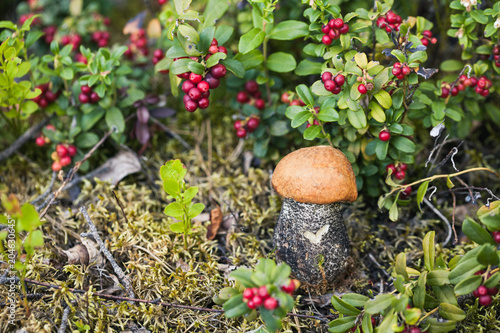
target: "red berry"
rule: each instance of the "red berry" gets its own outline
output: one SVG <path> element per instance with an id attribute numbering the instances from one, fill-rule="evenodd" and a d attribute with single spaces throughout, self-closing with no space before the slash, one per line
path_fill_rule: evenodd
<path id="1" fill-rule="evenodd" d="M 167 0 L 158 0 L 158 4 L 161 5 L 163 5 L 167 3 Z"/>
<path id="2" fill-rule="evenodd" d="M 335 26 L 334 27 L 335 22 L 335 19 L 331 19 L 328 23 L 328 25 L 332 30 Z"/>
<path id="3" fill-rule="evenodd" d="M 324 84 L 325 89 L 328 91 L 332 92 L 336 87 L 336 83 L 332 80 L 326 80 Z"/>
<path id="4" fill-rule="evenodd" d="M 194 112 L 198 108 L 198 104 L 195 101 L 191 100 L 187 100 L 185 103 L 185 109 L 189 112 Z M 194 87 L 193 89 L 195 89 Z"/>
<path id="5" fill-rule="evenodd" d="M 242 128 L 242 124 L 241 120 L 236 120 L 234 123 L 233 127 L 237 130 L 241 128 Z"/>
<path id="6" fill-rule="evenodd" d="M 258 85 L 256 81 L 255 81 L 252 80 L 245 83 L 245 89 L 249 94 L 253 94 L 257 92 L 258 90 Z"/>
<path id="7" fill-rule="evenodd" d="M 488 295 L 494 296 L 495 295 L 498 293 L 499 289 L 495 287 L 491 287 L 493 288 L 488 288 Z"/>
<path id="8" fill-rule="evenodd" d="M 386 142 L 384 141 L 389 141 L 389 140 L 391 136 L 391 135 L 389 131 L 384 130 L 379 133 L 379 138 L 380 140 Z"/>
<path id="9" fill-rule="evenodd" d="M 48 102 L 52 103 L 53 102 L 57 99 L 57 94 L 49 90 L 49 91 L 46 92 L 45 96 Z"/>
<path id="10" fill-rule="evenodd" d="M 254 310 L 252 309 L 256 309 L 256 306 L 253 300 L 249 300 L 247 303 L 247 305 L 250 309 Z"/>
<path id="11" fill-rule="evenodd" d="M 332 78 L 332 74 L 329 72 L 325 72 L 321 75 L 321 79 L 323 83 L 328 80 L 331 80 Z"/>
<path id="12" fill-rule="evenodd" d="M 258 296 L 254 296 L 252 300 L 256 308 L 260 307 L 261 306 L 263 302 L 261 298 L 257 295 Z"/>
<path id="13" fill-rule="evenodd" d="M 54 161 L 52 165 L 52 170 L 56 172 L 60 171 L 62 168 L 62 166 L 60 162 Z"/>
<path id="14" fill-rule="evenodd" d="M 206 81 L 202 81 L 198 83 L 197 87 L 201 92 L 205 92 L 209 91 L 210 87 L 209 85 Z"/>
<path id="15" fill-rule="evenodd" d="M 494 237 L 493 237 L 495 242 L 498 243 L 500 243 L 500 233 L 496 233 L 498 234 L 494 235 Z"/>
<path id="16" fill-rule="evenodd" d="M 35 141 L 36 145 L 41 147 L 45 145 L 45 140 L 43 136 L 38 136 L 40 137 L 37 137 Z"/>
<path id="17" fill-rule="evenodd" d="M 69 156 L 65 156 L 61 158 L 60 162 L 62 167 L 64 167 L 70 164 L 71 162 L 71 158 Z"/>
<path id="18" fill-rule="evenodd" d="M 190 81 L 195 84 L 199 83 L 203 78 L 202 75 L 200 75 L 195 73 L 191 73 L 189 77 Z"/>
<path id="19" fill-rule="evenodd" d="M 284 103 L 288 103 L 287 104 L 290 102 L 289 99 L 290 97 L 288 93 L 286 92 L 284 93 L 283 93 L 281 97 L 281 101 Z"/>
<path id="20" fill-rule="evenodd" d="M 208 48 L 210 49 L 208 50 L 210 54 L 214 54 L 218 52 L 218 47 L 216 45 L 212 45 Z"/>
<path id="21" fill-rule="evenodd" d="M 451 95 L 454 96 L 456 96 L 457 95 L 459 91 L 457 86 L 454 86 L 451 91 Z"/>
<path id="22" fill-rule="evenodd" d="M 51 124 L 47 125 L 45 128 L 48 130 L 55 131 L 55 126 Z"/>
<path id="23" fill-rule="evenodd" d="M 485 97 L 488 96 L 489 92 L 489 90 L 485 89 L 483 89 L 481 93 L 480 92 L 481 96 Z"/>
<path id="24" fill-rule="evenodd" d="M 437 42 L 437 38 L 432 38 L 431 41 L 432 44 L 436 44 Z"/>
<path id="25" fill-rule="evenodd" d="M 486 80 L 485 80 L 482 78 L 478 81 L 477 86 L 480 87 L 482 89 L 484 89 L 486 86 Z"/>
<path id="26" fill-rule="evenodd" d="M 200 89 L 199 89 L 195 87 L 195 88 L 190 89 L 188 93 L 189 97 L 194 101 L 198 101 L 201 97 L 201 93 Z"/>
<path id="27" fill-rule="evenodd" d="M 490 306 L 492 302 L 492 299 L 490 295 L 486 295 L 484 296 L 480 296 L 479 299 L 479 304 L 484 307 Z"/>
<path id="28" fill-rule="evenodd" d="M 349 31 L 349 25 L 345 23 L 339 30 L 339 33 L 342 34 L 347 34 Z"/>
<path id="29" fill-rule="evenodd" d="M 46 99 L 42 97 L 38 102 L 38 105 L 42 108 L 44 108 L 48 106 L 48 102 L 47 99 Z"/>
<path id="30" fill-rule="evenodd" d="M 429 40 L 425 38 L 423 38 L 420 40 L 423 45 L 427 47 L 429 44 Z"/>
<path id="31" fill-rule="evenodd" d="M 287 293 L 292 294 L 295 289 L 295 284 L 293 280 L 290 280 L 290 282 L 288 284 L 281 287 L 282 290 Z M 312 124 L 316 125 L 318 124 L 314 123 Z M 317 122 L 316 119 L 315 122 Z"/>
<path id="32" fill-rule="evenodd" d="M 300 105 L 300 101 L 296 100 L 294 100 L 290 102 L 290 106 L 296 106 Z"/>
<path id="33" fill-rule="evenodd" d="M 332 44 L 332 40 L 329 35 L 324 35 L 322 38 L 322 43 L 328 46 Z"/>
<path id="34" fill-rule="evenodd" d="M 388 12 L 386 16 L 386 19 L 389 24 L 392 24 L 397 23 L 397 15 L 395 13 L 389 12 Z"/>
<path id="35" fill-rule="evenodd" d="M 245 138 L 247 133 L 245 129 L 243 128 L 239 128 L 236 133 L 236 135 L 240 138 Z"/>
<path id="36" fill-rule="evenodd" d="M 478 79 L 476 77 L 472 77 L 470 78 L 471 82 L 471 87 L 475 87 L 477 85 L 478 81 Z"/>
<path id="37" fill-rule="evenodd" d="M 209 105 L 209 99 L 205 97 L 203 97 L 198 101 L 198 105 L 200 109 L 206 109 Z"/>
<path id="38" fill-rule="evenodd" d="M 423 36 L 430 38 L 432 37 L 432 32 L 429 30 L 425 30 L 422 32 Z"/>
<path id="39" fill-rule="evenodd" d="M 67 35 L 65 35 L 61 37 L 61 44 L 66 45 L 70 43 L 70 37 Z"/>
<path id="40" fill-rule="evenodd" d="M 344 24 L 344 21 L 340 18 L 338 18 L 334 20 L 334 28 L 340 29 Z"/>
<path id="41" fill-rule="evenodd" d="M 365 85 L 364 84 L 360 84 L 358 87 L 358 91 L 362 94 L 366 94 L 368 90 L 367 89 Z"/>
<path id="42" fill-rule="evenodd" d="M 219 42 L 215 39 L 217 38 L 213 38 L 212 43 L 211 41 L 211 45 L 216 45 L 217 47 L 218 43 Z"/>
<path id="43" fill-rule="evenodd" d="M 228 52 L 226 48 L 227 47 L 221 46 L 218 47 L 218 52 L 223 53 L 227 55 Z"/>
<path id="44" fill-rule="evenodd" d="M 97 103 L 100 99 L 99 95 L 95 92 L 92 92 L 90 96 L 90 99 L 92 103 Z"/>
<path id="45" fill-rule="evenodd" d="M 79 101 L 83 104 L 89 103 L 90 98 L 89 97 L 89 96 L 83 93 L 80 93 L 78 99 L 79 97 Z"/>
<path id="46" fill-rule="evenodd" d="M 394 66 L 392 70 L 392 74 L 395 76 L 398 76 L 402 74 L 402 72 L 401 67 L 398 67 Z"/>
<path id="47" fill-rule="evenodd" d="M 441 96 L 443 98 L 447 98 L 449 96 L 450 92 L 450 90 L 448 88 L 444 87 L 442 87 Z"/>
<path id="48" fill-rule="evenodd" d="M 77 151 L 77 149 L 74 145 L 70 145 L 67 147 L 68 155 L 72 157 L 76 155 Z"/>
<path id="49" fill-rule="evenodd" d="M 162 50 L 161 49 L 157 49 L 153 52 L 153 56 L 160 59 L 163 58 L 163 54 L 164 55 Z"/>
<path id="50" fill-rule="evenodd" d="M 246 123 L 249 132 L 251 133 L 252 132 L 258 128 L 260 122 L 259 118 L 256 118 L 252 117 L 247 121 L 247 125 Z"/>
<path id="51" fill-rule="evenodd" d="M 466 86 L 462 83 L 459 83 L 458 86 L 457 85 L 459 91 L 461 91 L 465 90 Z"/>
<path id="52" fill-rule="evenodd" d="M 92 91 L 92 89 L 88 86 L 87 85 L 83 85 L 82 87 L 81 85 L 81 92 L 86 95 L 90 95 Z"/>
<path id="53" fill-rule="evenodd" d="M 402 198 L 405 198 L 409 197 L 412 192 L 412 188 L 410 187 L 406 187 L 401 193 Z"/>
<path id="54" fill-rule="evenodd" d="M 400 171 L 396 171 L 395 175 L 396 179 L 400 180 L 404 179 L 406 175 L 405 171 L 399 170 Z"/>
<path id="55" fill-rule="evenodd" d="M 328 34 L 329 30 L 330 32 L 330 27 L 327 25 L 323 25 L 321 30 L 324 34 Z"/>
<path id="56" fill-rule="evenodd" d="M 480 296 L 477 289 L 473 291 L 472 294 L 475 298 L 479 298 Z"/>
<path id="57" fill-rule="evenodd" d="M 196 86 L 194 83 L 189 80 L 187 80 L 183 82 L 182 87 L 183 92 L 187 94 L 190 90 Z"/>
<path id="58" fill-rule="evenodd" d="M 63 145 L 57 145 L 56 147 L 56 151 L 58 156 L 61 157 L 67 156 L 68 152 L 67 148 Z"/>
<path id="59" fill-rule="evenodd" d="M 263 110 L 265 107 L 265 101 L 262 99 L 258 99 L 255 101 L 255 105 L 259 110 Z"/>
<path id="60" fill-rule="evenodd" d="M 213 76 L 213 77 L 218 79 L 223 77 L 225 76 L 227 71 L 225 66 L 221 64 L 218 64 L 213 67 L 212 66 L 211 72 Z"/>
<path id="61" fill-rule="evenodd" d="M 264 300 L 268 298 L 269 297 L 269 293 L 266 286 L 261 286 L 258 291 L 258 295 Z"/>
<path id="62" fill-rule="evenodd" d="M 376 22 L 377 27 L 381 28 L 385 28 L 386 24 L 386 20 L 385 17 L 379 17 Z"/>
<path id="63" fill-rule="evenodd" d="M 402 74 L 405 76 L 409 75 L 411 73 L 411 69 L 407 66 L 403 66 L 402 69 Z"/>
<path id="64" fill-rule="evenodd" d="M 205 76 L 205 80 L 209 85 L 210 89 L 214 89 L 218 87 L 220 84 L 220 80 L 216 78 L 213 77 L 210 73 Z"/>
<path id="65" fill-rule="evenodd" d="M 249 98 L 246 92 L 245 91 L 241 91 L 237 93 L 236 99 L 237 101 L 242 104 L 247 103 L 249 100 Z"/>
<path id="66" fill-rule="evenodd" d="M 399 169 L 403 171 L 406 171 L 408 166 L 406 165 L 408 164 L 402 163 L 399 165 Z"/>
<path id="67" fill-rule="evenodd" d="M 421 333 L 420 327 L 419 329 L 418 327 L 414 327 L 410 329 L 409 333 Z"/>
<path id="68" fill-rule="evenodd" d="M 341 74 L 338 74 L 335 78 L 334 80 L 337 85 L 339 86 L 343 86 L 345 82 L 345 76 Z"/>
<path id="69" fill-rule="evenodd" d="M 264 301 L 264 307 L 268 310 L 273 310 L 277 308 L 278 306 L 278 302 L 275 298 L 271 297 Z"/>
<path id="70" fill-rule="evenodd" d="M 331 29 L 328 34 L 329 37 L 333 40 L 338 39 L 340 37 L 340 33 L 338 29 Z"/>
<path id="71" fill-rule="evenodd" d="M 391 163 L 392 164 L 388 164 L 386 167 L 386 171 L 389 172 L 389 170 L 392 170 L 392 174 L 395 174 L 396 173 L 396 169 L 395 165 Z"/>

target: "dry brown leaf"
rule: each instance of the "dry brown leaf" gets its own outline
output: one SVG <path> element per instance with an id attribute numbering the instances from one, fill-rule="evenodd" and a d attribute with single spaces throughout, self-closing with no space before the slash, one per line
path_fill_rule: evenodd
<path id="1" fill-rule="evenodd" d="M 181 268 L 182 271 L 187 273 L 188 271 L 189 273 L 190 268 L 189 264 L 188 264 L 181 259 L 179 259 L 176 263 L 176 268 Z"/>
<path id="2" fill-rule="evenodd" d="M 213 240 L 217 234 L 217 230 L 218 231 L 223 220 L 222 210 L 221 212 L 220 206 L 217 205 L 217 207 L 211 210 L 210 215 L 210 219 L 211 223 L 210 224 L 207 228 L 207 239 L 209 240 Z"/>
<path id="3" fill-rule="evenodd" d="M 134 33 L 138 31 L 143 26 L 143 22 L 146 15 L 146 11 L 143 11 L 127 22 L 123 29 L 123 34 L 126 35 Z"/>
<path id="4" fill-rule="evenodd" d="M 86 247 L 82 244 L 79 244 L 67 250 L 68 251 L 64 250 L 62 252 L 66 255 L 68 259 L 67 263 L 71 265 L 74 264 L 80 264 L 84 266 L 88 265 L 89 261 L 89 254 Z"/>
<path id="5" fill-rule="evenodd" d="M 102 165 L 95 172 L 97 177 L 104 181 L 108 181 L 112 184 L 115 185 L 124 178 L 129 175 L 141 171 L 141 166 L 140 161 L 134 153 L 127 151 L 121 151 L 116 155 L 112 158 L 107 161 Z"/>

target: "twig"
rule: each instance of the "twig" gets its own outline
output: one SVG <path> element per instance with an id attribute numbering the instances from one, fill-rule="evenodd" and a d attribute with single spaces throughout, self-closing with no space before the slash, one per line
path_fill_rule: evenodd
<path id="1" fill-rule="evenodd" d="M 117 130 L 114 126 L 110 131 L 106 133 L 96 145 L 88 152 L 81 161 L 76 162 L 72 169 L 68 173 L 67 177 L 59 188 L 56 192 L 54 192 L 53 196 L 46 206 L 42 213 L 40 215 L 40 220 L 46 214 L 48 210 L 51 205 L 67 184 L 69 182 L 70 182 L 75 174 L 86 160 L 92 156 L 92 155 L 103 142 L 113 133 Z"/>
<path id="2" fill-rule="evenodd" d="M 116 201 L 122 212 L 122 214 L 124 218 L 126 223 L 129 224 L 129 222 L 124 210 L 124 208 L 122 204 L 116 194 L 115 191 L 112 191 L 112 193 Z"/>
<path id="3" fill-rule="evenodd" d="M 451 238 L 452 234 L 452 228 L 449 221 L 448 220 L 444 215 L 427 200 L 428 199 L 424 197 L 423 201 L 429 208 L 444 221 L 448 228 L 448 233 L 447 237 L 445 241 L 442 245 L 443 247 L 447 245 L 447 244 Z"/>
<path id="4" fill-rule="evenodd" d="M 183 305 L 177 304 L 172 303 L 162 302 L 158 299 L 154 300 L 146 300 L 142 299 L 118 296 L 105 294 L 100 294 L 98 293 L 93 295 L 95 296 L 104 299 L 119 301 L 125 301 L 149 304 L 158 305 L 166 307 L 178 308 L 183 309 L 216 313 L 222 313 L 225 311 L 221 309 L 216 309 L 192 306 Z M 323 320 L 334 319 L 339 317 L 335 315 L 324 315 L 318 316 L 298 314 L 292 313 L 287 313 L 288 316 L 312 319 Z M 60 286 L 29 279 L 25 279 L 25 282 L 31 284 L 54 289 L 61 289 L 64 287 Z M 65 287 L 65 289 L 73 293 L 83 294 L 87 291 L 78 289 Z"/>
<path id="5" fill-rule="evenodd" d="M 128 277 L 118 265 L 100 237 L 96 227 L 92 221 L 85 207 L 83 205 L 80 210 L 88 224 L 92 235 L 94 239 L 98 244 L 101 250 L 104 254 L 112 266 L 116 274 L 121 281 L 124 285 L 129 297 L 134 298 L 135 296 L 131 285 Z"/>
<path id="6" fill-rule="evenodd" d="M 51 180 L 49 185 L 45 192 L 44 192 L 36 198 L 30 202 L 33 206 L 35 204 L 46 197 L 50 194 L 55 182 L 56 177 L 57 173 L 54 171 L 53 171 Z"/>
<path id="7" fill-rule="evenodd" d="M 458 148 L 465 142 L 463 141 L 455 147 L 453 147 L 443 160 L 436 166 L 435 167 L 431 173 L 432 174 L 434 174 L 437 170 L 439 168 L 443 165 L 450 159 L 452 160 L 452 163 L 455 170 L 458 171 L 456 168 L 453 158 L 457 153 L 458 152 Z"/>
<path id="8" fill-rule="evenodd" d="M 455 192 L 450 191 L 451 194 L 453 198 L 453 203 L 452 220 L 452 227 L 455 239 L 453 244 L 456 244 L 458 241 L 457 233 L 455 227 L 455 220 L 456 202 L 456 195 L 453 193 Z"/>
<path id="9" fill-rule="evenodd" d="M 153 258 L 159 262 L 169 273 L 174 273 L 174 270 L 166 264 L 157 256 L 150 251 L 143 247 L 138 245 L 132 245 L 132 247 L 137 248 L 147 253 Z"/>
<path id="10" fill-rule="evenodd" d="M 170 129 L 154 117 L 150 117 L 150 120 L 160 127 L 162 130 L 166 132 L 175 139 L 179 141 L 183 147 L 187 149 L 187 150 L 191 150 L 193 149 L 181 136 Z"/>
<path id="11" fill-rule="evenodd" d="M 35 125 L 30 128 L 23 134 L 10 146 L 6 149 L 0 152 L 0 162 L 6 159 L 19 149 L 28 141 L 34 137 L 37 133 L 41 131 L 43 127 L 49 123 L 51 117 L 46 118 L 39 123 Z"/>
<path id="12" fill-rule="evenodd" d="M 63 312 L 63 315 L 61 320 L 61 324 L 58 330 L 58 333 L 65 333 L 66 331 L 68 320 L 69 315 L 70 311 L 70 307 L 68 306 L 67 305 Z"/>

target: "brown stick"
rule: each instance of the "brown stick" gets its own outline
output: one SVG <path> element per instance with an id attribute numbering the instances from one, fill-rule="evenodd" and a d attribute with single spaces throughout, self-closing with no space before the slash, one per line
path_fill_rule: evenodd
<path id="1" fill-rule="evenodd" d="M 43 211 L 40 215 L 40 220 L 46 214 L 48 210 L 51 205 L 62 191 L 67 184 L 67 183 L 71 181 L 73 177 L 85 161 L 92 156 L 92 155 L 97 149 L 97 148 L 117 129 L 113 128 L 103 136 L 99 142 L 87 153 L 81 161 L 76 162 L 72 169 L 68 173 L 68 175 L 56 192 L 55 191 L 53 196 Z"/>
<path id="2" fill-rule="evenodd" d="M 23 134 L 10 146 L 6 149 L 0 152 L 0 162 L 8 158 L 19 149 L 28 141 L 34 137 L 37 133 L 41 131 L 44 126 L 48 124 L 51 118 L 46 118 L 39 123 L 35 125 L 30 128 Z"/>
<path id="3" fill-rule="evenodd" d="M 222 313 L 225 311 L 221 309 L 216 309 L 193 306 L 184 305 L 164 302 L 160 302 L 159 300 L 147 300 L 135 298 L 124 297 L 112 295 L 104 294 L 95 294 L 93 295 L 103 299 L 118 301 L 125 301 L 142 303 L 158 305 L 169 307 L 191 310 L 208 312 L 217 313 Z M 327 320 L 336 318 L 339 316 L 332 315 L 328 315 L 316 316 L 299 314 L 291 313 L 286 314 L 292 317 L 296 317 L 312 319 L 323 320 L 327 321 Z M 25 282 L 31 284 L 45 287 L 55 289 L 62 289 L 62 287 L 57 285 L 50 284 L 29 279 L 25 279 Z M 73 288 L 65 288 L 73 293 L 83 294 L 87 291 Z"/>

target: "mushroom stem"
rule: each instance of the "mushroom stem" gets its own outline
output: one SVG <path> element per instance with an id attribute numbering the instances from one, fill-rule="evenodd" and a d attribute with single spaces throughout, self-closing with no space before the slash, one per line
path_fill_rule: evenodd
<path id="1" fill-rule="evenodd" d="M 274 234 L 274 243 L 276 247 L 276 256 L 279 261 L 283 261 L 290 265 L 294 274 L 299 280 L 313 285 L 317 285 L 323 282 L 333 282 L 345 268 L 349 254 L 349 242 L 341 211 L 340 203 L 322 204 L 301 203 L 289 198 L 285 198 L 283 203 Z"/>

